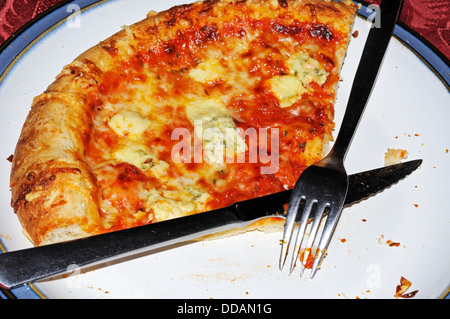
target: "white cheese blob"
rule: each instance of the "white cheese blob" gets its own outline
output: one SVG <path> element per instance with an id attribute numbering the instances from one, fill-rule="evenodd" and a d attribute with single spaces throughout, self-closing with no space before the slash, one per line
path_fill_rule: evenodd
<path id="1" fill-rule="evenodd" d="M 275 76 L 268 81 L 270 89 L 279 100 L 282 108 L 291 106 L 293 104 L 300 98 L 303 93 L 307 92 L 310 83 L 315 82 L 321 85 L 325 83 L 328 77 L 329 73 L 322 67 L 318 61 L 312 58 L 308 54 L 302 53 L 295 53 L 285 62 L 289 70 L 289 74 L 279 76 Z"/>
<path id="2" fill-rule="evenodd" d="M 197 66 L 189 71 L 189 76 L 196 81 L 204 83 L 214 82 L 220 80 L 225 77 L 226 73 L 226 69 L 220 63 L 219 59 L 211 57 L 198 64 Z"/>
<path id="3" fill-rule="evenodd" d="M 140 169 L 147 169 L 151 168 L 154 164 L 155 156 L 151 154 L 148 148 L 144 145 L 138 143 L 134 143 L 130 142 L 125 144 L 120 145 L 113 153 L 113 157 L 115 161 L 128 163 L 133 165 Z"/>
<path id="4" fill-rule="evenodd" d="M 247 148 L 245 141 L 240 135 L 238 130 L 233 120 L 225 106 L 217 99 L 199 99 L 191 102 L 186 105 L 186 111 L 188 119 L 194 126 L 195 135 L 202 141 L 202 146 L 206 157 L 205 160 L 210 163 L 214 163 L 218 164 L 223 163 L 225 158 L 234 158 L 235 154 L 243 153 Z"/>
<path id="5" fill-rule="evenodd" d="M 108 122 L 109 127 L 117 134 L 124 137 L 128 137 L 135 140 L 140 138 L 143 133 L 149 128 L 151 122 L 146 118 L 142 117 L 138 112 L 126 110 L 123 110 L 111 117 L 111 118 Z"/>
<path id="6" fill-rule="evenodd" d="M 293 75 L 284 75 L 280 76 L 275 76 L 269 80 L 269 84 L 271 88 L 271 90 L 279 100 L 282 108 L 291 106 L 305 91 L 305 90 L 301 81 L 299 78 Z"/>
<path id="7" fill-rule="evenodd" d="M 202 133 L 196 133 L 197 135 L 202 134 L 203 148 L 208 160 L 212 163 L 224 163 L 224 157 L 233 161 L 235 154 L 244 153 L 247 147 L 244 139 L 240 136 L 238 131 L 231 116 L 227 115 L 221 115 L 213 118 L 200 126 L 199 124 L 195 126 L 197 131 L 202 127 Z"/>
<path id="8" fill-rule="evenodd" d="M 156 222 L 184 216 L 194 213 L 205 211 L 206 207 L 206 203 L 210 196 L 209 194 L 203 191 L 187 186 L 182 190 L 162 190 L 158 191 L 155 189 L 151 189 L 147 192 L 145 206 L 146 211 L 151 211 Z"/>
<path id="9" fill-rule="evenodd" d="M 287 64 L 292 74 L 296 75 L 301 81 L 305 86 L 313 81 L 321 85 L 325 83 L 329 74 L 318 61 L 312 58 L 308 55 L 303 53 L 297 53 L 288 58 Z"/>

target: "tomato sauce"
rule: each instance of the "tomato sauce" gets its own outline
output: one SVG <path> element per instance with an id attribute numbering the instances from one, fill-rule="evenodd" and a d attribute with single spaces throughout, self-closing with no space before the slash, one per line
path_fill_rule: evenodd
<path id="1" fill-rule="evenodd" d="M 241 56 L 243 60 L 250 61 L 247 66 L 250 77 L 259 78 L 260 82 L 255 85 L 249 95 L 243 94 L 232 97 L 226 108 L 232 111 L 236 126 L 244 132 L 250 128 L 259 129 L 276 128 L 278 133 L 258 143 L 257 163 L 250 162 L 251 149 L 246 151 L 244 163 L 229 163 L 225 171 L 218 173 L 217 178 L 226 180 L 226 186 L 216 187 L 216 182 L 203 180 L 199 184 L 209 191 L 212 196 L 208 208 L 224 207 L 238 201 L 256 197 L 292 188 L 301 173 L 310 163 L 305 161 L 304 154 L 311 140 L 317 137 L 322 138 L 331 132 L 333 125 L 334 84 L 339 77 L 334 60 L 335 47 L 345 38 L 324 25 L 302 23 L 294 21 L 288 25 L 272 20 L 252 21 L 243 19 L 225 25 L 220 29 L 215 25 L 195 26 L 179 32 L 175 38 L 163 44 L 140 51 L 128 60 L 123 62 L 117 71 L 107 72 L 100 86 L 100 96 L 112 103 L 116 93 L 129 91 L 133 83 L 145 83 L 148 79 L 143 71 L 147 68 L 154 70 L 160 80 L 172 85 L 169 92 L 158 87 L 155 94 L 162 101 L 173 96 L 182 96 L 191 89 L 192 81 L 184 74 L 191 68 L 196 66 L 205 56 L 209 48 L 219 48 L 226 52 L 227 39 L 247 37 L 250 32 L 260 31 L 258 37 L 249 45 L 250 49 Z M 299 46 L 306 44 L 315 45 L 320 48 L 313 56 L 329 73 L 328 80 L 322 85 L 311 83 L 311 90 L 304 94 L 301 99 L 290 107 L 280 109 L 280 101 L 266 88 L 265 81 L 273 76 L 286 74 L 288 70 L 281 59 L 281 48 L 288 51 L 293 49 L 281 47 L 281 40 L 290 37 Z M 158 181 L 129 164 L 118 164 L 118 174 L 113 182 L 100 185 L 109 201 L 120 211 L 132 208 L 136 212 L 143 207 L 142 199 L 136 197 L 133 188 L 158 185 Z M 171 139 L 171 134 L 176 127 L 187 127 L 192 133 L 193 127 L 187 119 L 184 110 L 169 104 L 163 111 L 170 112 L 172 121 L 163 130 L 162 134 L 157 136 L 148 135 L 145 142 L 150 146 L 159 145 L 159 158 L 171 163 L 171 150 L 177 142 Z M 273 160 L 276 156 L 279 161 L 277 169 L 269 174 L 262 174 L 260 170 L 272 163 L 260 162 L 264 155 Z M 117 137 L 104 131 L 98 136 L 108 148 L 117 143 Z M 205 86 L 204 91 L 206 95 L 214 90 L 222 90 L 225 94 L 228 89 L 221 81 Z M 205 163 L 186 163 L 183 167 L 194 172 L 202 168 Z M 171 165 L 169 172 L 172 176 L 178 176 L 176 165 Z M 120 218 L 113 229 L 122 227 L 127 222 Z M 95 157 L 95 148 L 88 148 L 91 157 Z M 277 149 L 272 148 L 272 139 L 276 139 Z M 260 55 L 267 49 L 270 55 Z M 275 43 L 280 47 L 270 47 Z"/>

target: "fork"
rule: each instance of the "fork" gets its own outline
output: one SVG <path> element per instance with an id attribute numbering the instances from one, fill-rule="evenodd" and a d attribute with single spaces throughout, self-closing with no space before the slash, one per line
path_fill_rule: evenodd
<path id="1" fill-rule="evenodd" d="M 367 39 L 355 77 L 340 130 L 332 149 L 326 157 L 307 168 L 301 175 L 295 185 L 290 199 L 282 241 L 279 268 L 283 269 L 290 250 L 294 250 L 290 267 L 291 274 L 296 266 L 297 258 L 300 262 L 300 276 L 302 276 L 305 268 L 309 268 L 311 261 L 313 260 L 310 277 L 313 278 L 326 253 L 340 216 L 348 189 L 348 176 L 345 169 L 344 162 L 347 151 L 365 108 L 375 82 L 398 17 L 402 0 L 383 0 L 377 12 Z M 310 229 L 305 248 L 302 247 L 309 219 L 315 213 Z M 325 215 L 327 215 L 316 249 L 314 243 L 319 231 L 320 224 Z M 293 248 L 290 244 L 298 221 L 299 225 Z M 375 22 L 380 23 L 378 28 Z"/>

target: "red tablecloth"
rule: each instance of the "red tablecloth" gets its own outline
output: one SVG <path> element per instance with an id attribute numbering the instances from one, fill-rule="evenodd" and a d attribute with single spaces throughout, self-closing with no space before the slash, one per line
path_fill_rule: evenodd
<path id="1" fill-rule="evenodd" d="M 450 0 L 404 0 L 403 8 L 401 13 L 400 20 L 410 27 L 415 30 L 439 50 L 450 60 Z M 4 42 L 7 38 L 28 21 L 40 13 L 41 13 L 62 0 L 0 0 L 0 44 Z M 379 3 L 381 0 L 369 0 L 368 3 Z"/>

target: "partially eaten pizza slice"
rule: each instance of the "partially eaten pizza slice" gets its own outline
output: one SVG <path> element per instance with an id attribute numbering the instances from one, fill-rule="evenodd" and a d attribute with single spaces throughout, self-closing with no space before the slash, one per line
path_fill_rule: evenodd
<path id="1" fill-rule="evenodd" d="M 11 177 L 12 205 L 22 224 L 26 235 L 37 246 L 147 224 L 227 206 L 237 201 L 253 198 L 291 188 L 304 169 L 321 158 L 332 138 L 335 96 L 357 6 L 350 0 L 335 1 L 321 0 L 211 0 L 174 7 L 161 13 L 150 12 L 146 19 L 129 26 L 85 52 L 64 68 L 47 90 L 34 99 L 32 107 L 24 126 L 14 154 Z"/>

